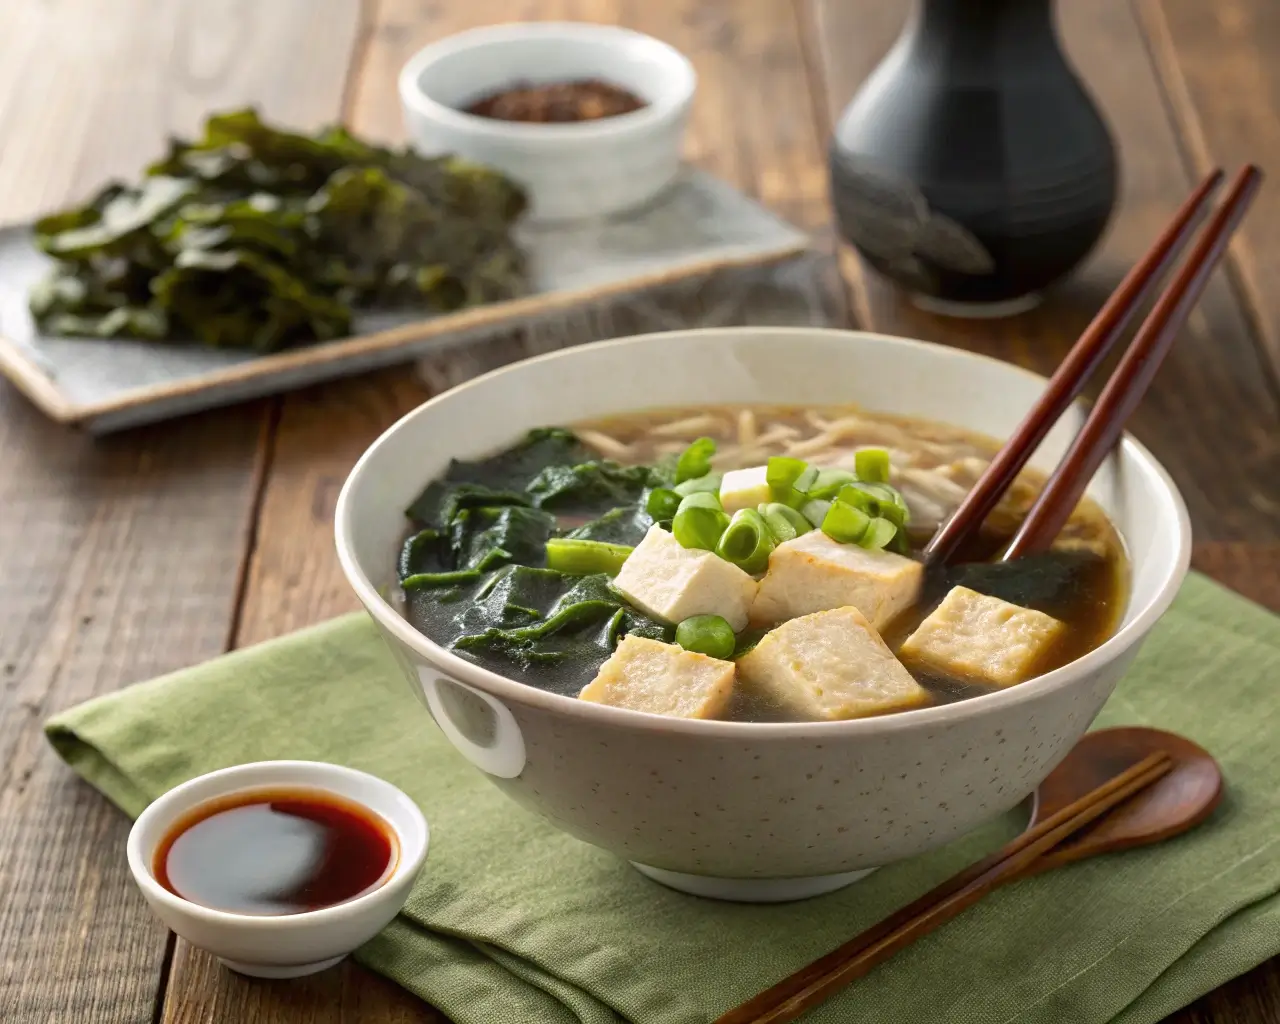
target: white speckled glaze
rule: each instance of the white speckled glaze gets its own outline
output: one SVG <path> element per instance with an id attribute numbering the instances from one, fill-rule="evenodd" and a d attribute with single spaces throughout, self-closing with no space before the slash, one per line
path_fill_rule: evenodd
<path id="1" fill-rule="evenodd" d="M 458 33 L 426 47 L 413 56 L 400 73 L 399 88 L 407 132 L 414 147 L 427 155 L 451 153 L 499 169 L 528 189 L 531 218 L 536 221 L 557 221 L 614 214 L 646 204 L 674 181 L 679 170 L 683 135 L 696 85 L 696 75 L 690 62 L 674 48 L 652 37 L 620 27 L 582 23 L 512 23 Z M 585 122 L 546 124 L 517 123 L 479 117 L 461 112 L 470 102 L 514 84 L 555 82 L 579 79 L 602 79 L 629 90 L 648 106 L 625 115 Z"/>
<path id="2" fill-rule="evenodd" d="M 1006 437 L 1042 390 L 1044 379 L 1007 364 L 942 346 L 872 334 L 808 329 L 738 328 L 670 333 L 579 347 L 513 365 L 439 396 L 392 426 L 357 463 L 339 498 L 336 521 L 338 553 L 350 582 L 390 643 L 420 695 L 446 691 L 453 699 L 431 698 L 433 714 L 451 717 L 445 733 L 514 800 L 574 835 L 653 869 L 664 882 L 729 898 L 774 899 L 822 892 L 859 872 L 926 851 L 1011 808 L 1031 792 L 1087 728 L 1176 592 L 1189 564 L 1190 530 L 1183 502 L 1164 470 L 1129 437 L 1094 479 L 1090 491 L 1114 521 L 1128 546 L 1133 568 L 1130 604 L 1117 635 L 1082 659 L 1033 681 L 956 704 L 849 722 L 772 724 L 672 720 L 547 694 L 466 662 L 420 635 L 377 591 L 394 581 L 395 554 L 406 529 L 401 510 L 451 456 L 474 457 L 513 442 L 527 429 L 632 409 L 737 402 L 859 404 L 868 409 L 927 417 Z M 1074 409 L 1043 444 L 1033 464 L 1051 469 L 1081 422 Z M 439 680 L 450 679 L 482 696 L 469 695 Z M 699 887 L 671 872 L 707 879 Z"/>

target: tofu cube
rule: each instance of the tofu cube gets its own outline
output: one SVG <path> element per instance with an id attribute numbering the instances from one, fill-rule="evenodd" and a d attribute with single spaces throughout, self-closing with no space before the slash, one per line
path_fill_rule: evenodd
<path id="1" fill-rule="evenodd" d="M 930 703 L 930 695 L 897 660 L 864 615 L 854 607 L 843 607 L 794 618 L 769 632 L 754 649 L 736 661 L 741 688 L 778 706 L 787 714 L 806 720 L 836 720 L 857 718 L 920 707 Z"/>
<path id="2" fill-rule="evenodd" d="M 733 663 L 716 659 L 652 639 L 627 635 L 579 696 L 583 700 L 657 714 L 688 718 L 716 718 L 727 709 L 734 688 L 735 668 Z"/>
<path id="3" fill-rule="evenodd" d="M 766 478 L 767 467 L 760 466 L 726 472 L 723 476 L 720 487 L 719 498 L 725 512 L 731 515 L 735 512 L 747 508 L 754 508 L 771 500 L 771 491 Z"/>
<path id="4" fill-rule="evenodd" d="M 767 626 L 814 612 L 846 607 L 857 608 L 878 632 L 916 600 L 923 582 L 923 565 L 911 559 L 891 552 L 864 549 L 856 545 L 838 543 L 816 529 L 778 546 L 769 557 L 768 572 L 761 582 L 749 618 L 754 625 Z"/>
<path id="5" fill-rule="evenodd" d="M 1063 623 L 1042 612 L 1022 607 L 957 585 L 905 641 L 899 650 L 903 660 L 926 670 L 989 686 L 1004 687 L 1024 681 L 1034 675 L 1046 652 L 1066 631 Z"/>
<path id="6" fill-rule="evenodd" d="M 749 610 L 757 590 L 757 582 L 739 567 L 708 551 L 683 548 L 670 533 L 655 524 L 625 562 L 614 582 L 614 587 L 639 609 L 658 619 L 675 624 L 692 615 L 712 614 L 722 616 L 737 633 L 746 627 Z"/>

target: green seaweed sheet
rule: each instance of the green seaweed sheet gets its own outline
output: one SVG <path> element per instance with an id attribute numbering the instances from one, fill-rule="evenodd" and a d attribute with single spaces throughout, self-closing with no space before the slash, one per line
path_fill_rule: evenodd
<path id="1" fill-rule="evenodd" d="M 35 244 L 56 262 L 48 276 L 32 290 L 28 303 L 39 328 L 49 334 L 85 337 L 128 337 L 153 341 L 194 340 L 205 345 L 268 352 L 349 334 L 355 308 L 410 309 L 439 312 L 516 297 L 527 292 L 524 256 L 512 238 L 512 226 L 527 204 L 521 189 L 497 172 L 452 157 L 426 158 L 365 143 L 338 126 L 307 136 L 266 125 L 252 108 L 211 116 L 197 141 L 172 140 L 167 153 L 135 185 L 111 184 L 82 206 L 45 217 L 36 224 Z"/>
<path id="2" fill-rule="evenodd" d="M 663 470 L 645 466 L 629 467 L 593 457 L 571 432 L 555 428 L 536 430 L 510 449 L 476 462 L 453 461 L 440 479 L 430 483 L 406 511 L 416 530 L 406 541 L 400 556 L 399 573 L 409 619 L 430 638 L 462 655 L 504 674 L 565 695 L 577 695 L 626 633 L 672 642 L 674 629 L 635 610 L 613 589 L 606 574 L 572 575 L 545 567 L 545 542 L 555 535 L 636 545 L 652 523 L 644 509 L 648 489 L 671 482 Z"/>

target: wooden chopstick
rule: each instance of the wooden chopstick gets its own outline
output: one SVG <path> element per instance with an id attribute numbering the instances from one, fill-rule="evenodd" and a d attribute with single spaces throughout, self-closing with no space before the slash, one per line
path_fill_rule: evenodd
<path id="1" fill-rule="evenodd" d="M 923 550 L 926 563 L 947 563 L 964 541 L 986 519 L 1051 428 L 1080 393 L 1083 386 L 1120 337 L 1130 321 L 1192 235 L 1202 213 L 1224 176 L 1221 169 L 1213 170 L 1190 195 L 1152 247 L 1128 273 L 1068 353 L 1046 386 L 1045 391 L 951 516 L 940 527 Z"/>
<path id="2" fill-rule="evenodd" d="M 951 919 L 1000 885 L 1014 879 L 1048 850 L 1168 773 L 1174 765 L 1167 753 L 1156 752 L 1143 759 L 987 857 L 848 942 L 715 1020 L 715 1024 L 781 1024 L 806 1012 L 907 945 Z"/>
<path id="3" fill-rule="evenodd" d="M 1147 389 L 1226 249 L 1233 233 L 1254 198 L 1263 178 L 1257 166 L 1247 165 L 1236 174 L 1226 196 L 1187 259 L 1139 329 L 1070 448 L 1038 496 L 1002 557 L 1005 561 L 1047 549 L 1065 525 L 1088 484 L 1122 434 L 1126 422 Z"/>

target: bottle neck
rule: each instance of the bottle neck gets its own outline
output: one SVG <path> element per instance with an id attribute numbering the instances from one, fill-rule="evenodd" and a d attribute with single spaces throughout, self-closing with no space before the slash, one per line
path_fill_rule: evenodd
<path id="1" fill-rule="evenodd" d="M 996 61 L 1005 64 L 1044 60 L 1045 52 L 1060 50 L 1054 23 L 1054 0 L 917 0 L 904 39 L 918 59 L 935 60 L 945 63 Z"/>

